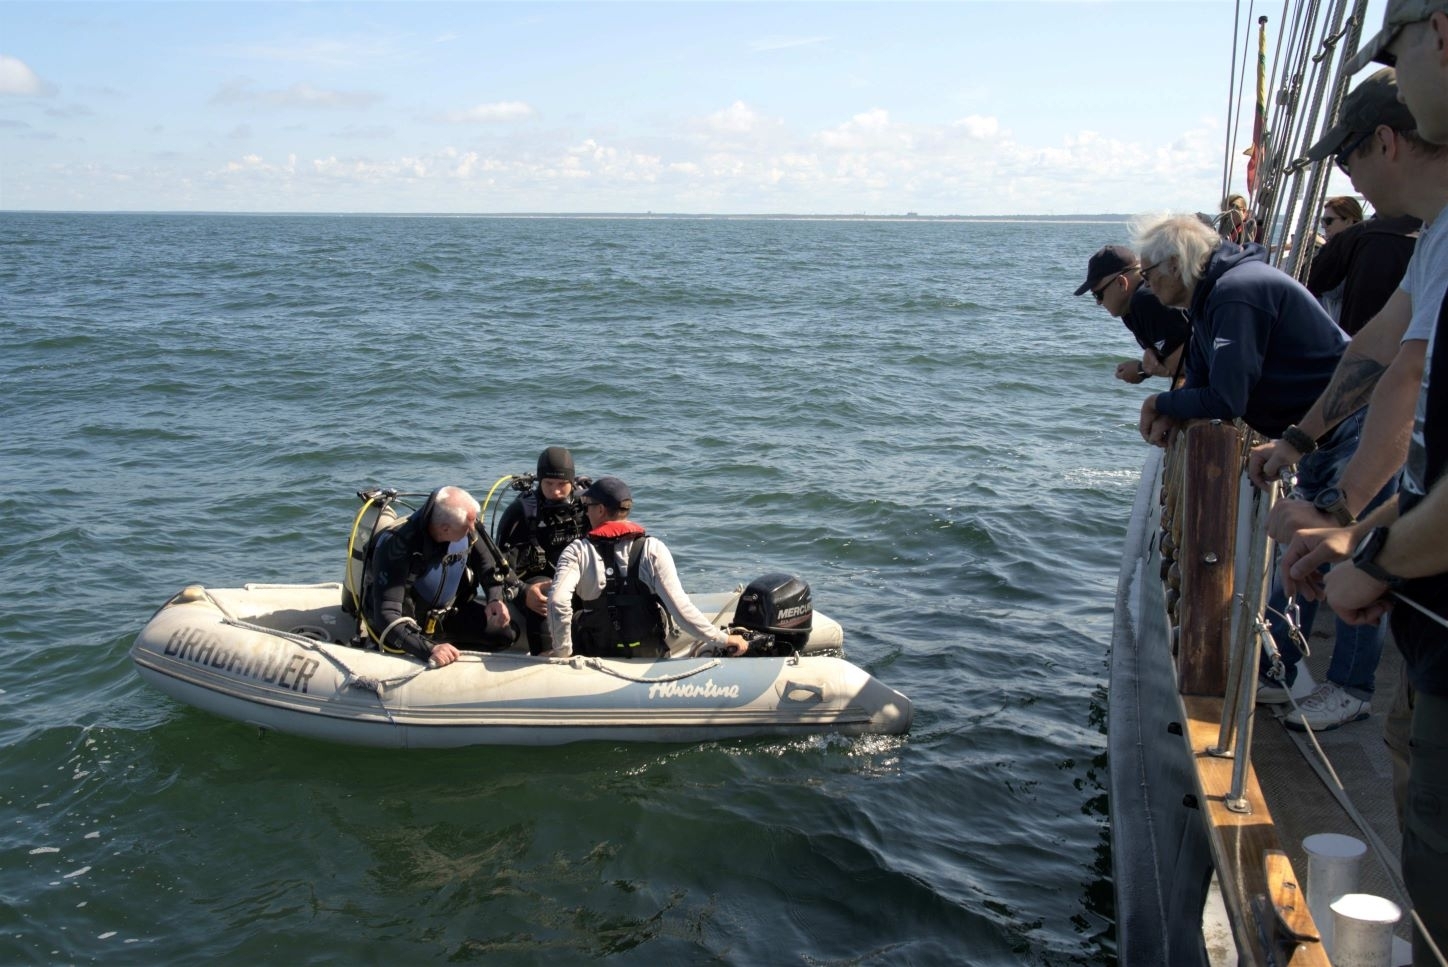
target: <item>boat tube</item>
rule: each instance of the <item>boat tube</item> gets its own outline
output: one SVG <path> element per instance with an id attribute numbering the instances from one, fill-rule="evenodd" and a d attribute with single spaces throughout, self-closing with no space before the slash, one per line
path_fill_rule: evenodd
<path id="1" fill-rule="evenodd" d="M 142 678 L 176 700 L 217 715 L 278 732 L 339 743 L 382 747 L 441 748 L 475 745 L 554 745 L 580 741 L 692 742 L 742 737 L 817 734 L 906 733 L 913 715 L 910 700 L 837 655 L 844 637 L 838 623 L 816 612 L 802 653 L 786 657 L 687 657 L 692 641 L 671 639 L 672 658 L 630 661 L 580 657 L 557 659 L 529 656 L 524 648 L 491 653 L 464 652 L 458 662 L 436 669 L 409 657 L 366 650 L 349 645 L 356 621 L 343 612 L 341 584 L 251 585 L 227 590 L 188 586 L 161 608 L 139 633 L 130 653 Z M 692 596 L 695 603 L 721 627 L 729 626 L 743 588 L 731 593 Z"/>

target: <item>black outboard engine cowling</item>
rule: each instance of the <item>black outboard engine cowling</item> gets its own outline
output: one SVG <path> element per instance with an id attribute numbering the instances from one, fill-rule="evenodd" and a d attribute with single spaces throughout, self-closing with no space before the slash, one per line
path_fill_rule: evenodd
<path id="1" fill-rule="evenodd" d="M 774 572 L 754 580 L 743 591 L 736 609 L 733 624 L 753 631 L 771 634 L 775 637 L 777 654 L 785 654 L 804 650 L 811 632 L 813 612 L 810 587 L 798 576 Z"/>

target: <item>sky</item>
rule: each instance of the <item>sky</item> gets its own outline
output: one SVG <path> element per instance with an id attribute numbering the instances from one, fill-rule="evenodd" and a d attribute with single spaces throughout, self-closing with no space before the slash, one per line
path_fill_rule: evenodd
<path id="1" fill-rule="evenodd" d="M 0 210 L 547 213 L 584 212 L 990 215 L 1214 210 L 1221 193 L 1236 4 L 1228 2 L 819 2 L 649 3 L 285 2 L 0 2 Z M 1231 189 L 1244 190 L 1244 162 L 1238 158 Z M 1369 11 L 1370 30 L 1381 24 L 1381 0 Z M 1253 11 L 1280 18 L 1281 3 Z"/>

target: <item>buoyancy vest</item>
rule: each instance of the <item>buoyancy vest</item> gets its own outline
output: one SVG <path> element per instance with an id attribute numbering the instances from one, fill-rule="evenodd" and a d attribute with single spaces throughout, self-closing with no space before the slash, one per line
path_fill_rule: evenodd
<path id="1" fill-rule="evenodd" d="M 658 598 L 638 577 L 646 534 L 640 528 L 618 536 L 599 536 L 597 531 L 586 536 L 603 561 L 606 580 L 602 595 L 592 601 L 584 600 L 575 593 L 573 603 L 572 639 L 574 652 L 586 656 L 615 658 L 656 657 L 666 655 L 664 611 Z M 616 547 L 618 540 L 633 538 L 626 569 L 621 573 L 617 566 Z"/>
<path id="2" fill-rule="evenodd" d="M 545 501 L 537 489 L 531 489 L 519 498 L 525 521 L 528 545 L 515 551 L 514 565 L 522 579 L 543 575 L 552 576 L 563 549 L 586 532 L 586 514 L 580 501 L 573 495 L 562 501 Z"/>
<path id="3" fill-rule="evenodd" d="M 362 600 L 367 602 L 366 615 L 359 614 L 359 631 L 387 651 L 396 652 L 389 628 L 378 625 L 381 609 L 378 564 L 387 554 L 386 546 L 393 541 L 406 541 L 405 579 L 408 594 L 402 605 L 406 620 L 423 635 L 432 635 L 454 606 L 465 582 L 473 579 L 469 572 L 470 557 L 475 542 L 487 537 L 476 528 L 448 544 L 441 554 L 424 552 L 424 547 L 436 548 L 426 532 L 437 494 L 435 490 L 419 510 L 375 534 L 368 548 Z"/>
<path id="4" fill-rule="evenodd" d="M 428 565 L 414 580 L 412 590 L 421 608 L 428 611 L 439 611 L 450 607 L 457 594 L 466 566 L 471 541 L 465 536 L 449 543 L 444 556 Z"/>

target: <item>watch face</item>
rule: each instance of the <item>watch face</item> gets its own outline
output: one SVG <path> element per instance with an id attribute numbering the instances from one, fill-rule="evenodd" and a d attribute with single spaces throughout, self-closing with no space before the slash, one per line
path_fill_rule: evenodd
<path id="1" fill-rule="evenodd" d="M 1325 488 L 1318 492 L 1313 502 L 1317 508 L 1325 510 L 1339 503 L 1343 502 L 1344 499 L 1341 491 L 1338 487 L 1332 486 Z"/>

